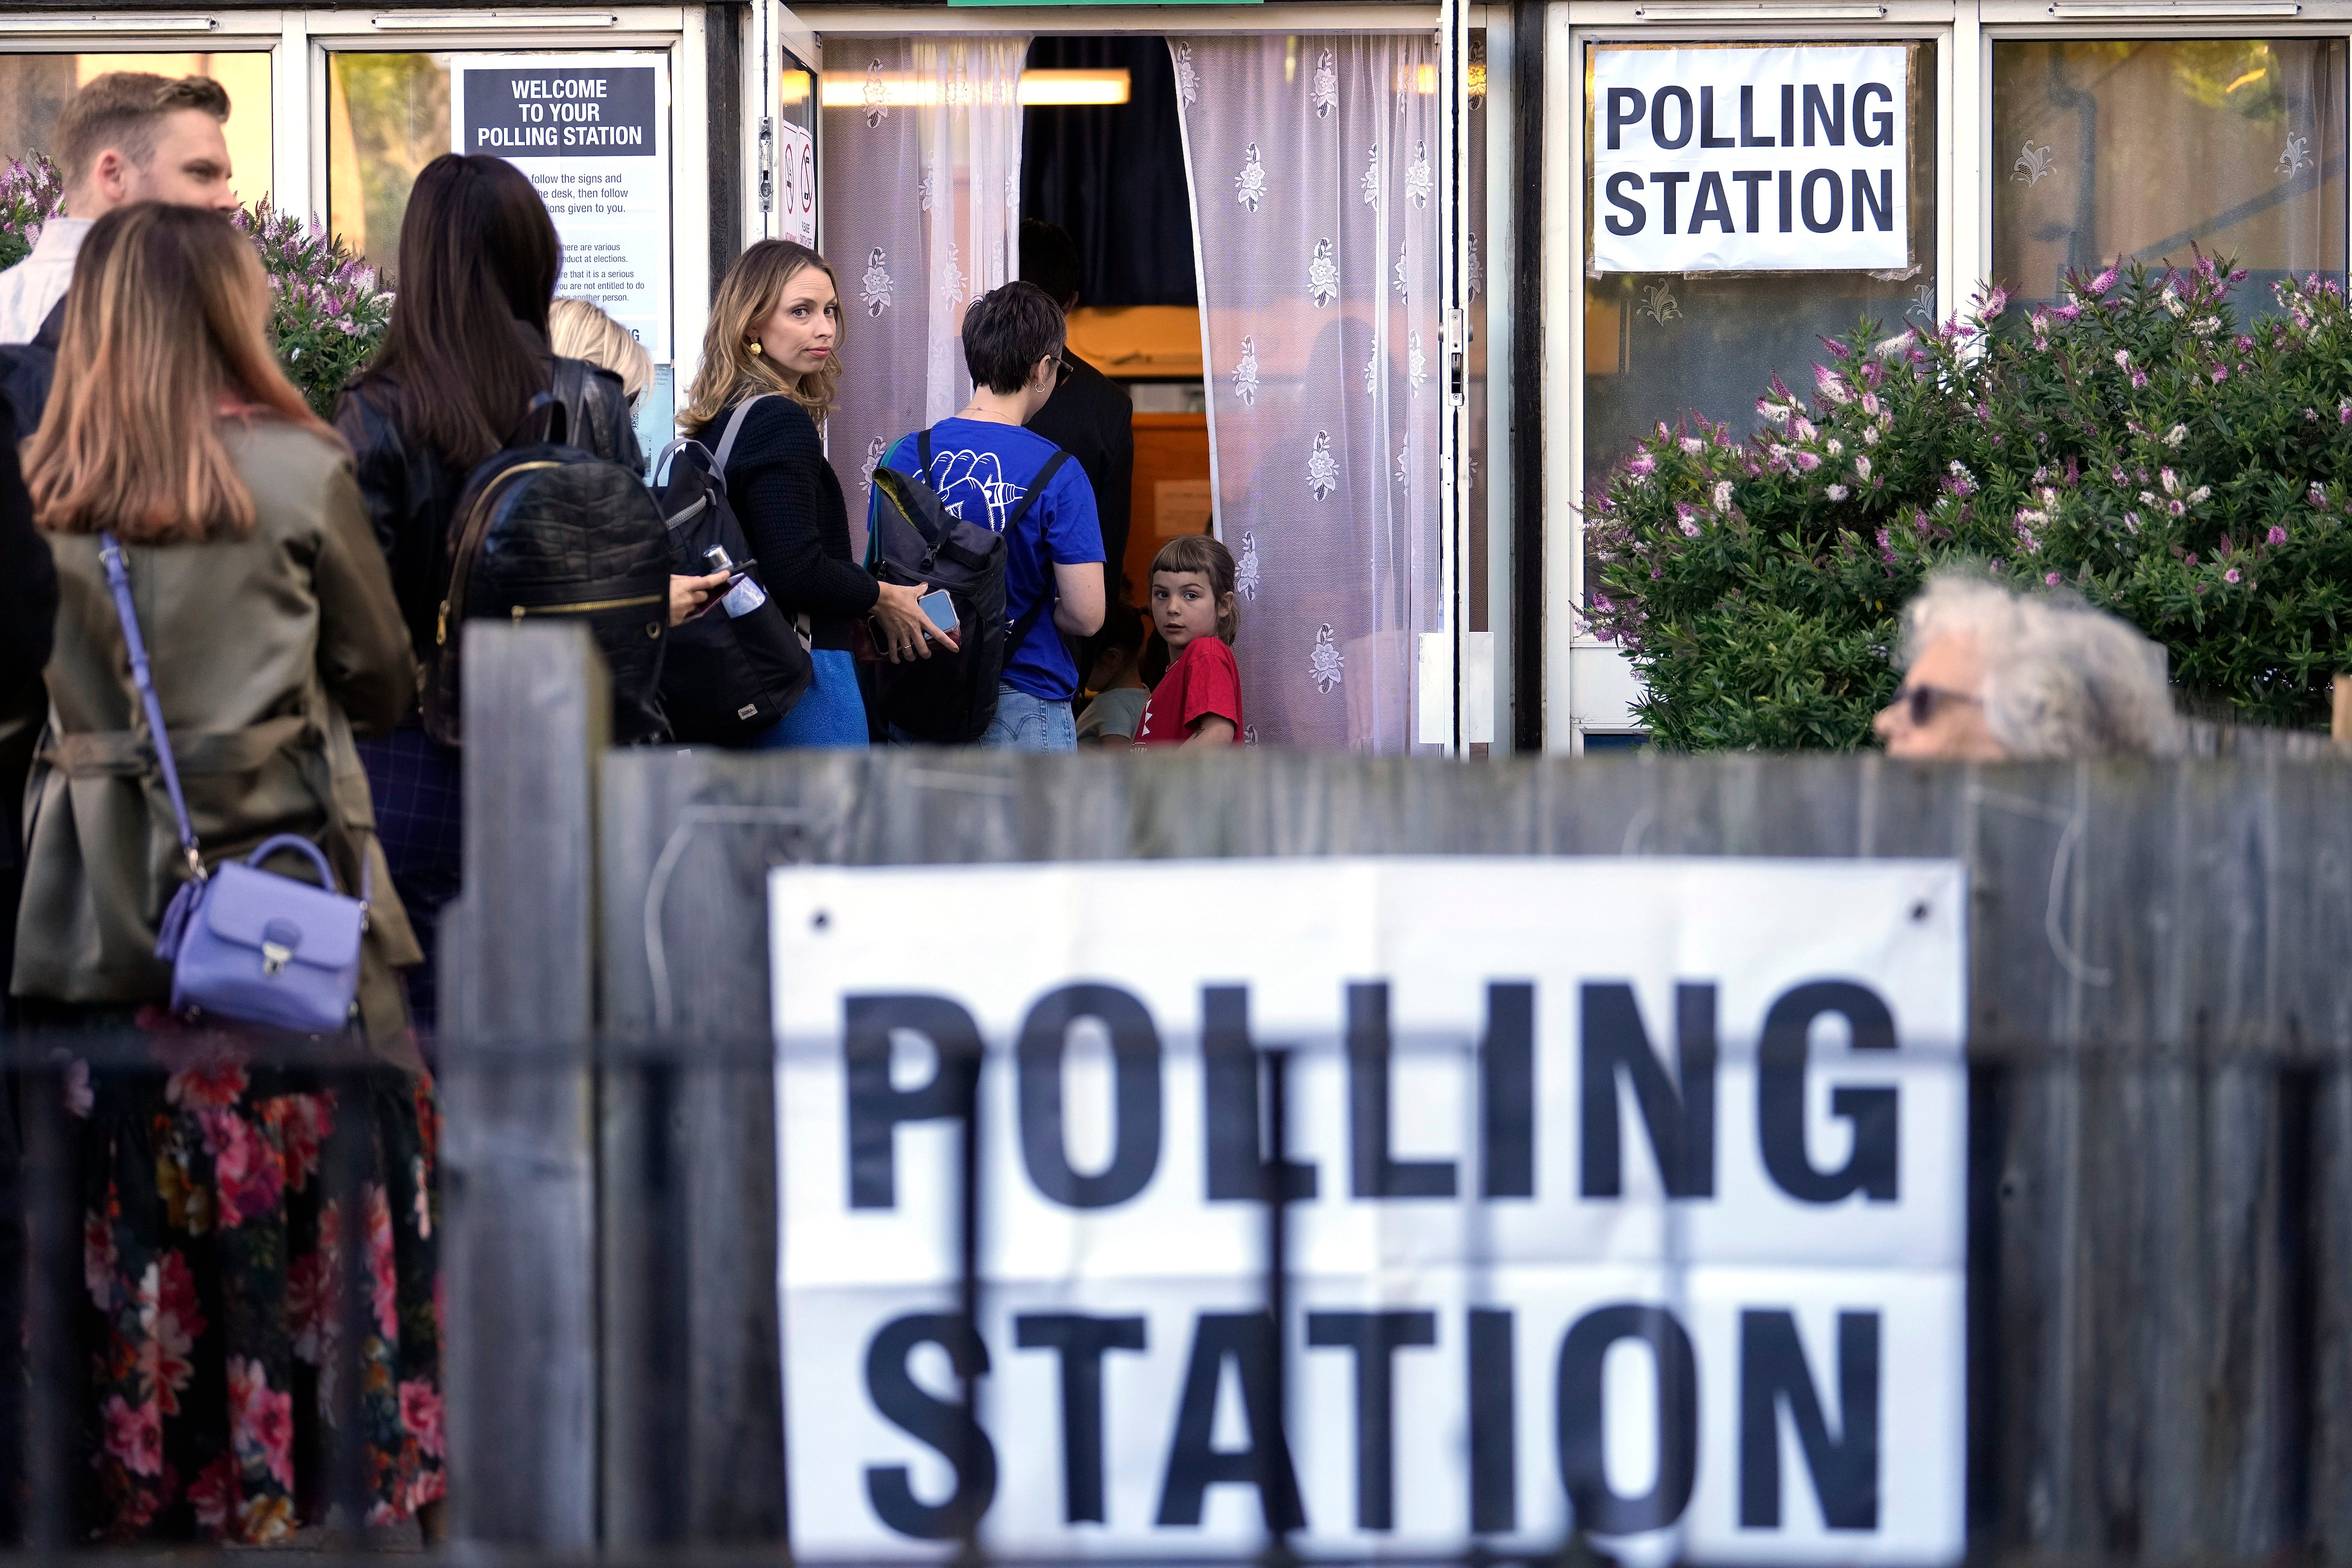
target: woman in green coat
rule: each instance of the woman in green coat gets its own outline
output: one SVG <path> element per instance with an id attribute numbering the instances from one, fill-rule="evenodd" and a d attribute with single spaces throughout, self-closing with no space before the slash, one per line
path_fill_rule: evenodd
<path id="1" fill-rule="evenodd" d="M 100 1070 L 68 1099 L 77 1113 L 88 1372 L 81 1522 L 98 1539 L 197 1536 L 264 1544 L 318 1517 L 336 1406 L 331 1384 L 347 1321 L 358 1323 L 371 1522 L 391 1523 L 443 1494 L 433 1178 L 436 1119 L 431 1085 L 409 1040 L 396 970 L 418 955 L 381 854 L 352 733 L 394 723 L 415 685 L 408 639 L 342 445 L 280 372 L 265 338 L 268 287 L 251 245 L 217 214 L 142 204 L 102 218 L 86 239 L 66 308 L 54 393 L 24 461 L 37 523 L 48 537 L 61 582 L 47 737 L 28 794 L 26 881 L 12 988 L 34 1026 L 144 1030 L 157 1070 Z M 187 873 L 99 551 L 101 530 L 123 541 L 133 598 L 194 825 L 208 860 L 240 858 L 270 834 L 298 833 L 322 846 L 345 892 L 371 884 L 356 1029 L 380 1064 L 340 1096 L 311 1070 L 276 1060 L 262 1036 L 193 1028 L 170 1014 L 171 968 L 153 955 L 161 915 Z M 352 1115 L 366 1121 L 367 1170 L 358 1193 L 324 1191 L 323 1143 Z M 356 1315 L 341 1308 L 342 1209 L 357 1197 L 373 1299 Z M 269 869 L 311 877 L 298 857 L 279 855 Z"/>

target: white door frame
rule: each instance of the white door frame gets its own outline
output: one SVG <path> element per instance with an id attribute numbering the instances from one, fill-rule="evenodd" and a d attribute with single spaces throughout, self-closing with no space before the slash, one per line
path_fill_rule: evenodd
<path id="1" fill-rule="evenodd" d="M 1584 620 L 1582 482 L 1587 458 L 1584 425 L 1585 120 L 1585 48 L 1592 43 L 1659 42 L 1927 40 L 1937 44 L 1936 262 L 1940 308 L 1963 297 L 1990 258 L 1983 204 L 1959 199 L 1963 163 L 1973 179 L 1981 136 L 1977 94 L 1956 92 L 1958 57 L 1965 50 L 1973 68 L 1980 48 L 1973 10 L 1948 0 L 1885 0 L 1885 4 L 1650 4 L 1629 0 L 1581 0 L 1549 6 L 1546 13 L 1547 97 L 1544 118 L 1546 183 L 1541 255 L 1546 331 L 1541 371 L 1547 427 L 1567 436 L 1547 442 L 1544 472 L 1545 553 L 1544 749 L 1553 754 L 1581 754 L 1588 719 L 1620 708 L 1633 678 L 1622 652 L 1592 636 Z"/>

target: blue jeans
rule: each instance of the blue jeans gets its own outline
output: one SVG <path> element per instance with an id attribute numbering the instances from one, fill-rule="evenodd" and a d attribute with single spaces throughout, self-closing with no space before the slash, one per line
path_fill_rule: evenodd
<path id="1" fill-rule="evenodd" d="M 1075 717 L 1069 701 L 1050 702 L 1005 685 L 999 685 L 995 716 L 978 744 L 983 748 L 1032 753 L 1075 753 L 1076 741 Z"/>
<path id="2" fill-rule="evenodd" d="M 810 652 L 815 674 L 810 687 L 781 720 L 749 743 L 751 749 L 804 748 L 809 747 L 866 748 L 869 743 L 866 711 L 853 655 L 845 650 L 820 649 Z"/>

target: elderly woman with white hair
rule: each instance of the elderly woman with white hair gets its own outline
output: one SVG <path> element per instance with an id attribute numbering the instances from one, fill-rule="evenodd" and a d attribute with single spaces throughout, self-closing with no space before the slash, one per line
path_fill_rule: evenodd
<path id="1" fill-rule="evenodd" d="M 1936 573 L 1906 607 L 1900 658 L 1907 677 L 1874 724 L 1889 755 L 1904 758 L 1992 761 L 2167 755 L 2179 749 L 2179 731 L 2165 677 L 2163 651 L 2125 622 L 2071 599 L 2015 592 L 1979 574 L 1954 570 Z"/>

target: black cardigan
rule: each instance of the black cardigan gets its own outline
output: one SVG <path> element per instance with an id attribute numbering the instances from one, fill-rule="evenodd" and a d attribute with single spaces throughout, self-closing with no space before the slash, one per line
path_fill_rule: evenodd
<path id="1" fill-rule="evenodd" d="M 777 394 L 763 398 L 750 411 L 730 455 L 726 476 L 730 503 L 755 554 L 761 580 L 788 615 L 809 614 L 814 643 L 819 648 L 846 649 L 850 626 L 874 608 L 880 584 L 852 558 L 844 495 L 810 413 L 792 399 Z M 722 409 L 697 437 L 710 445 L 719 440 L 733 409 Z"/>

